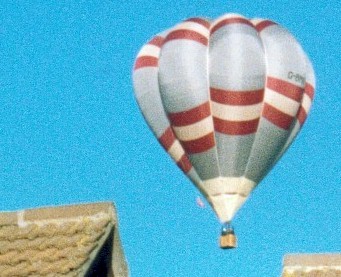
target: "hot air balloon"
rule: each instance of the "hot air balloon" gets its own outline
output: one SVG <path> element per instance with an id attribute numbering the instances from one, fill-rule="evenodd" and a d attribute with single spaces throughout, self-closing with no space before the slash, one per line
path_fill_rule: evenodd
<path id="1" fill-rule="evenodd" d="M 234 216 L 255 188 L 288 148 L 306 120 L 314 95 L 315 78 L 311 63 L 300 45 L 288 31 L 273 21 L 260 19 L 249 19 L 237 14 L 226 14 L 213 21 L 203 18 L 190 18 L 159 34 L 144 45 L 138 54 L 134 65 L 133 78 L 135 94 L 138 104 L 149 126 L 161 144 L 180 168 L 207 199 L 223 226 L 219 245 L 223 248 L 232 248 L 236 246 L 236 240 L 231 223 Z"/>

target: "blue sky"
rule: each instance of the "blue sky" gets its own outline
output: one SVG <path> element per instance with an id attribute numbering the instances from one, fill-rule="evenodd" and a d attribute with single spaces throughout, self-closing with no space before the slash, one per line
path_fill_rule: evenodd
<path id="1" fill-rule="evenodd" d="M 341 69 L 340 24 L 341 3 L 337 0 L 325 2 L 301 0 L 283 1 L 191 1 L 187 0 L 173 1 L 35 1 L 0 1 L 0 210 L 13 210 L 40 206 L 102 201 L 115 201 L 118 210 L 122 240 L 132 276 L 239 276 L 256 277 L 280 275 L 282 258 L 285 253 L 310 252 L 341 252 L 340 230 L 341 226 L 340 149 L 340 97 Z M 167 156 L 152 135 L 142 117 L 134 98 L 131 79 L 132 66 L 138 50 L 150 37 L 186 18 L 194 16 L 217 17 L 228 12 L 236 12 L 248 17 L 270 18 L 284 26 L 296 36 L 311 59 L 317 76 L 317 89 L 312 111 L 302 131 L 288 152 L 254 192 L 235 218 L 235 226 L 239 239 L 239 249 L 224 252 L 218 248 L 217 240 L 221 227 L 209 206 L 201 210 L 194 201 L 199 194 Z"/>

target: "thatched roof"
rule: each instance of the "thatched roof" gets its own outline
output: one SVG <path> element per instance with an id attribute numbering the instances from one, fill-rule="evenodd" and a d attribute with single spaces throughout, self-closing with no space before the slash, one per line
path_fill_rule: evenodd
<path id="1" fill-rule="evenodd" d="M 0 271 L 2 277 L 11 276 L 116 276 L 123 277 L 128 276 L 128 269 L 120 243 L 118 231 L 116 212 L 112 203 L 96 203 L 90 204 L 32 209 L 13 212 L 6 212 L 0 213 Z"/>

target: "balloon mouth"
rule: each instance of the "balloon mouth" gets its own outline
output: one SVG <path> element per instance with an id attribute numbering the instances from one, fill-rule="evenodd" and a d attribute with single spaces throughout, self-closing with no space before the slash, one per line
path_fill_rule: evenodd
<path id="1" fill-rule="evenodd" d="M 219 219 L 222 223 L 227 222 L 231 222 L 234 216 L 247 199 L 252 190 L 256 186 L 255 182 L 244 177 L 217 177 L 202 182 L 199 187 L 204 193 L 208 201 L 212 207 Z"/>
<path id="2" fill-rule="evenodd" d="M 234 229 L 231 224 L 230 222 L 227 222 L 222 225 L 220 240 L 220 248 L 223 249 L 233 249 L 237 247 L 237 238 L 235 234 Z"/>

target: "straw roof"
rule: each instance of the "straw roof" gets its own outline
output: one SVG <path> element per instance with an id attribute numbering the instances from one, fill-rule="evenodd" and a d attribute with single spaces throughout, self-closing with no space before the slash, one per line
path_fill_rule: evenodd
<path id="1" fill-rule="evenodd" d="M 128 276 L 128 269 L 120 243 L 117 225 L 117 217 L 112 203 L 95 203 L 90 204 L 32 209 L 14 212 L 6 212 L 0 213 L 0 271 L 2 277 L 11 276 L 118 276 Z"/>

